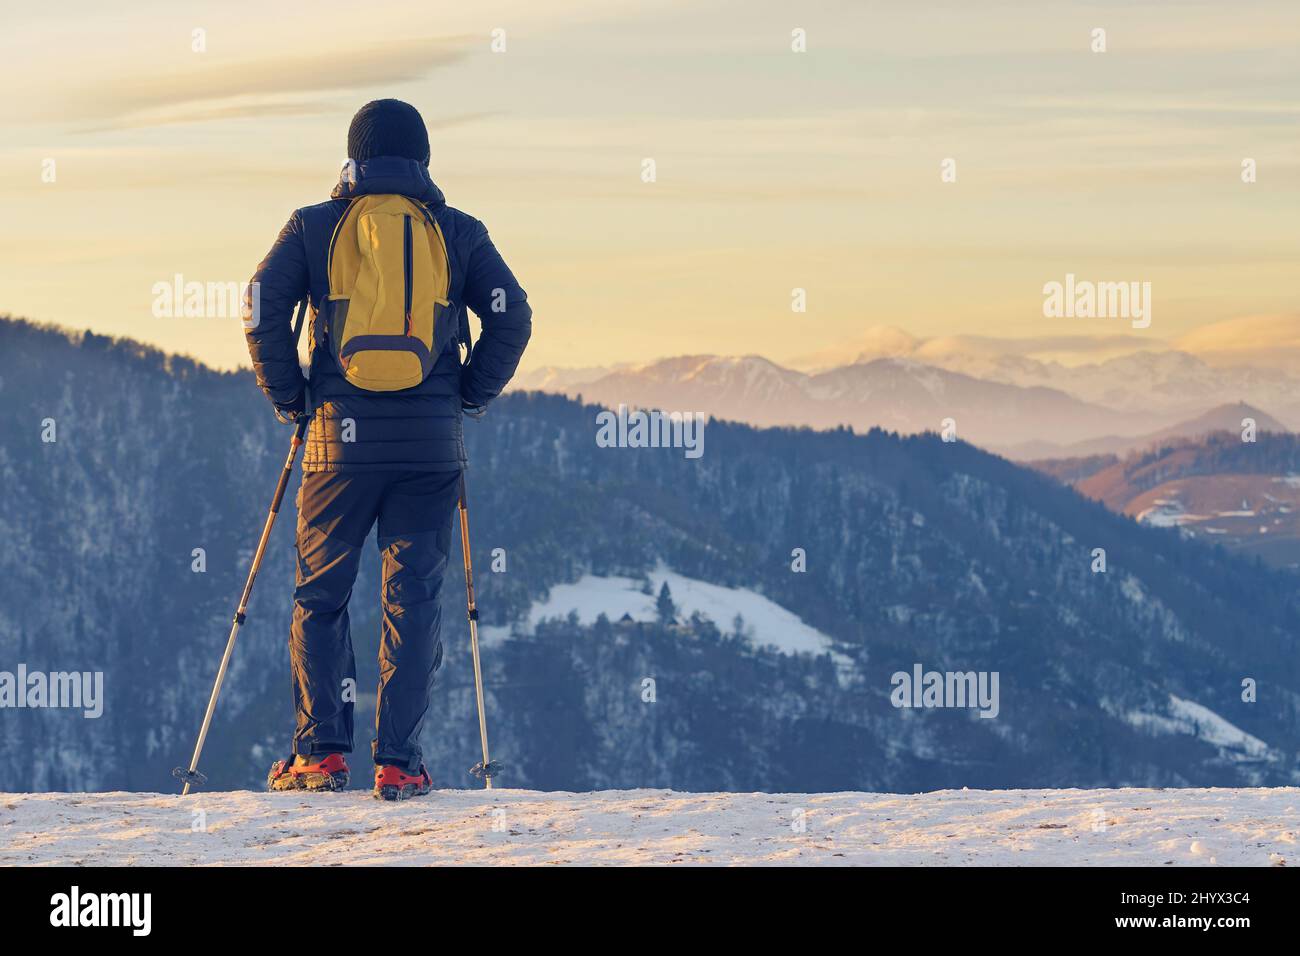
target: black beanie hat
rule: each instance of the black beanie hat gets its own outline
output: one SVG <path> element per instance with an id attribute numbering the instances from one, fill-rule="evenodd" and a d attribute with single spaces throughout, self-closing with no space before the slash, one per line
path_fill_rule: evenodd
<path id="1" fill-rule="evenodd" d="M 420 113 L 410 104 L 394 99 L 383 99 L 366 103 L 352 119 L 348 134 L 348 156 L 359 163 L 376 156 L 398 156 L 418 161 L 427 166 L 430 160 L 430 148 L 427 131 Z"/>

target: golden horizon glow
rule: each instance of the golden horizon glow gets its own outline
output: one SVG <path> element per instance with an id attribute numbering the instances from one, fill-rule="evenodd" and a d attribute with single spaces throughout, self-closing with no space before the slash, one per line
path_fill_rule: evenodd
<path id="1" fill-rule="evenodd" d="M 246 281 L 292 209 L 326 199 L 342 160 L 348 119 L 361 102 L 391 94 L 416 104 L 430 125 L 434 176 L 452 204 L 484 220 L 529 294 L 537 315 L 526 366 L 638 363 L 676 354 L 757 354 L 786 365 L 855 352 L 895 328 L 932 351 L 964 343 L 1079 362 L 1126 349 L 1183 347 L 1214 362 L 1294 363 L 1300 354 L 1295 286 L 1300 202 L 1300 15 L 1293 4 L 1082 6 L 1057 0 L 1040 4 L 935 2 L 907 9 L 833 2 L 813 10 L 776 2 L 702 4 L 568 1 L 542 8 L 515 0 L 446 10 L 380 1 L 355 25 L 355 5 L 327 2 L 272 18 L 252 3 L 103 5 L 82 3 L 9 12 L 0 55 L 11 96 L 0 108 L 8 139 L 0 155 L 0 312 L 146 341 L 227 369 L 248 361 L 236 319 L 156 317 L 152 308 L 156 283 Z M 1119 319 L 1044 319 L 1042 286 L 1072 273 L 1084 279 L 1151 282 L 1153 326 L 1139 333 Z M 1107 53 L 1090 52 L 1090 30 L 1107 29 Z M 808 53 L 791 52 L 791 29 L 806 29 Z M 792 289 L 806 289 L 807 312 L 790 311 Z M 941 182 L 941 161 L 956 159 L 957 182 Z M 1257 162 L 1258 182 L 1241 182 L 1244 158 Z M 506 53 L 491 52 L 492 30 L 505 29 Z M 655 159 L 657 181 L 641 182 L 644 158 Z M 205 51 L 193 51 L 193 30 L 204 30 Z M 41 180 L 45 161 L 55 161 L 55 181 Z"/>

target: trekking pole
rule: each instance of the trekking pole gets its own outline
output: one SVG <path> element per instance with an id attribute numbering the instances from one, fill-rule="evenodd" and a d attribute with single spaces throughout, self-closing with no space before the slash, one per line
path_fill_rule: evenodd
<path id="1" fill-rule="evenodd" d="M 240 600 L 188 770 L 178 767 L 172 771 L 173 775 L 184 782 L 182 796 L 188 795 L 192 787 L 206 783 L 206 778 L 197 769 L 206 738 L 239 631 L 246 617 L 247 607 L 269 538 L 285 493 L 299 448 L 303 443 L 309 419 L 303 418 L 297 424 L 289 452 L 277 484 L 275 492 Z"/>
<path id="2" fill-rule="evenodd" d="M 484 780 L 486 789 L 493 789 L 492 778 L 502 770 L 501 764 L 490 761 L 486 724 L 477 626 L 478 616 L 473 586 L 467 503 L 463 470 L 460 477 L 460 488 L 458 505 L 467 597 L 467 613 L 469 624 L 479 726 L 482 751 L 482 762 L 471 768 L 470 773 Z"/>

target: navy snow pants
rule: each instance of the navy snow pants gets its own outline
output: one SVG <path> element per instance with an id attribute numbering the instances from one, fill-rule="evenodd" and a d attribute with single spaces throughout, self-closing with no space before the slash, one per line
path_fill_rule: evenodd
<path id="1" fill-rule="evenodd" d="M 419 737 L 442 654 L 440 592 L 449 556 L 452 517 L 458 500 L 459 472 L 380 471 L 304 473 L 298 501 L 296 593 L 290 638 L 296 717 L 294 754 L 321 754 L 352 751 L 355 689 L 355 663 L 349 627 L 348 607 L 366 535 L 377 520 L 382 566 L 382 612 L 376 730 L 371 749 L 376 763 L 402 765 L 415 773 L 422 759 Z"/>

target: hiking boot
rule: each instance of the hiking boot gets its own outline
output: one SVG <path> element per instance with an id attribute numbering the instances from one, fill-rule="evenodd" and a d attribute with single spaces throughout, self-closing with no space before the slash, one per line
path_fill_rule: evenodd
<path id="1" fill-rule="evenodd" d="M 333 753 L 328 755 L 298 755 L 291 760 L 276 761 L 268 775 L 267 786 L 270 791 L 305 790 L 314 791 L 342 791 L 349 781 L 349 770 L 342 754 Z"/>
<path id="2" fill-rule="evenodd" d="M 418 775 L 412 775 L 406 772 L 403 767 L 392 765 L 377 766 L 374 793 L 375 798 L 390 801 L 407 799 L 428 794 L 432 788 L 432 781 L 423 764 L 421 764 Z"/>

